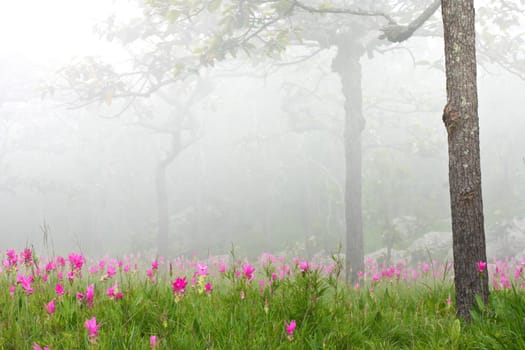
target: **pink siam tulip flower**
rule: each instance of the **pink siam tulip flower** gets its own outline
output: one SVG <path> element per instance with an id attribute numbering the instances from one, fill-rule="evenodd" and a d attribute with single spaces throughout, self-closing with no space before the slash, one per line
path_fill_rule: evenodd
<path id="1" fill-rule="evenodd" d="M 60 296 L 64 295 L 65 291 L 63 286 L 60 284 L 56 284 L 55 289 L 55 293 L 59 296 Z"/>
<path id="2" fill-rule="evenodd" d="M 287 335 L 288 333 L 289 338 L 293 338 L 293 336 L 295 332 L 296 326 L 296 322 L 295 320 L 291 320 L 290 323 L 284 322 L 286 330 Z"/>
<path id="3" fill-rule="evenodd" d="M 104 269 L 105 265 L 106 267 L 106 262 L 105 258 L 101 260 L 100 260 L 98 265 L 100 269 Z"/>
<path id="4" fill-rule="evenodd" d="M 428 273 L 430 267 L 428 263 L 423 263 L 423 271 L 424 273 Z"/>
<path id="5" fill-rule="evenodd" d="M 374 273 L 372 276 L 372 281 L 377 283 L 378 282 L 380 281 L 380 277 L 378 273 Z"/>
<path id="6" fill-rule="evenodd" d="M 500 282 L 502 287 L 509 289 L 507 288 L 511 288 L 511 285 L 506 275 L 503 273 L 500 278 Z"/>
<path id="7" fill-rule="evenodd" d="M 151 269 L 149 269 L 146 271 L 147 275 L 150 279 L 153 278 L 154 274 L 154 271 Z"/>
<path id="8" fill-rule="evenodd" d="M 73 271 L 71 271 L 67 273 L 67 277 L 71 282 L 73 281 L 75 277 L 75 272 Z"/>
<path id="9" fill-rule="evenodd" d="M 154 260 L 151 264 L 153 270 L 158 270 L 159 266 L 159 264 L 157 260 Z"/>
<path id="10" fill-rule="evenodd" d="M 451 297 L 449 294 L 446 300 L 447 307 L 448 306 L 452 305 L 451 304 Z"/>
<path id="11" fill-rule="evenodd" d="M 196 274 L 199 276 L 206 276 L 208 274 L 207 269 L 208 271 L 208 267 L 207 265 L 203 265 L 198 263 L 197 266 L 197 270 Z"/>
<path id="12" fill-rule="evenodd" d="M 13 249 L 11 249 L 6 252 L 7 257 L 6 262 L 7 260 L 7 265 L 6 267 L 16 266 L 18 262 L 18 257 L 15 250 Z M 5 263 L 4 264 L 5 266 Z"/>
<path id="13" fill-rule="evenodd" d="M 150 347 L 151 349 L 155 349 L 157 345 L 157 341 L 158 341 L 156 336 L 155 335 L 151 335 L 150 338 Z"/>
<path id="14" fill-rule="evenodd" d="M 94 291 L 94 284 L 92 284 L 87 287 L 87 288 L 85 296 L 87 305 L 90 307 L 94 306 L 93 305 Z"/>
<path id="15" fill-rule="evenodd" d="M 56 264 L 59 266 L 64 267 L 66 262 L 64 258 L 60 256 L 57 256 L 56 259 Z"/>
<path id="16" fill-rule="evenodd" d="M 218 268 L 220 273 L 222 274 L 226 272 L 226 265 L 222 263 L 218 263 Z"/>
<path id="17" fill-rule="evenodd" d="M 247 280 L 251 280 L 254 278 L 254 274 L 255 270 L 249 263 L 246 263 L 243 267 L 243 272 L 244 276 Z"/>
<path id="18" fill-rule="evenodd" d="M 482 261 L 481 261 L 477 263 L 477 267 L 479 272 L 481 273 L 485 271 L 487 266 L 487 263 Z"/>
<path id="19" fill-rule="evenodd" d="M 205 289 L 206 293 L 211 293 L 213 288 L 211 284 L 211 283 L 208 282 L 205 286 Z"/>
<path id="20" fill-rule="evenodd" d="M 173 283 L 172 281 L 173 292 L 176 294 L 184 294 L 187 283 L 186 277 L 182 278 L 178 277 Z"/>
<path id="21" fill-rule="evenodd" d="M 98 334 L 99 326 L 96 321 L 96 319 L 97 318 L 93 317 L 92 318 L 85 321 L 85 327 L 88 331 L 89 337 L 93 339 L 94 338 L 96 338 Z"/>
<path id="22" fill-rule="evenodd" d="M 32 253 L 31 249 L 27 248 L 21 253 L 21 257 L 24 264 L 31 264 L 33 260 L 32 257 Z"/>
<path id="23" fill-rule="evenodd" d="M 116 270 L 114 265 L 108 265 L 107 272 L 107 277 L 111 277 L 115 275 L 116 274 Z"/>
<path id="24" fill-rule="evenodd" d="M 88 270 L 89 274 L 93 275 L 94 274 L 98 273 L 99 269 L 97 266 L 90 266 Z"/>
<path id="25" fill-rule="evenodd" d="M 28 295 L 33 293 L 33 289 L 31 286 L 31 282 L 32 284 L 33 280 L 31 276 L 26 277 L 26 276 L 19 274 L 17 278 L 17 283 L 18 283 L 23 287 L 25 291 Z"/>
<path id="26" fill-rule="evenodd" d="M 10 285 L 9 290 L 10 295 L 13 296 L 14 296 L 14 295 L 16 288 L 14 285 Z"/>
<path id="27" fill-rule="evenodd" d="M 54 314 L 56 308 L 54 299 L 45 305 L 45 306 L 47 313 L 51 315 Z"/>
<path id="28" fill-rule="evenodd" d="M 50 350 L 50 348 L 49 347 L 45 347 L 43 348 L 39 345 L 36 343 L 34 343 L 33 346 L 33 350 Z"/>
<path id="29" fill-rule="evenodd" d="M 123 297 L 123 293 L 119 292 L 118 289 L 118 282 L 114 282 L 116 283 L 111 287 L 107 289 L 107 293 L 108 297 L 112 300 L 117 300 Z"/>
<path id="30" fill-rule="evenodd" d="M 303 273 L 308 271 L 309 270 L 309 266 L 308 262 L 304 261 L 303 261 L 299 263 L 299 267 L 301 272 L 303 272 Z"/>
<path id="31" fill-rule="evenodd" d="M 71 253 L 68 258 L 71 265 L 73 269 L 77 270 L 81 270 L 85 260 L 81 253 L 79 254 Z"/>

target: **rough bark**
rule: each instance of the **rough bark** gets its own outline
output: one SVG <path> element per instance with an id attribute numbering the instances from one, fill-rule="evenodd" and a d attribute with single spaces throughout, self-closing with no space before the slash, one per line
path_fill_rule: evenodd
<path id="1" fill-rule="evenodd" d="M 356 279 L 357 272 L 364 270 L 364 250 L 362 216 L 362 145 L 361 136 L 365 123 L 362 111 L 361 67 L 360 59 L 365 49 L 359 44 L 350 40 L 343 40 L 338 45 L 338 52 L 332 64 L 333 70 L 340 75 L 342 90 L 345 100 L 344 106 L 345 112 L 344 144 L 345 162 L 345 210 L 346 232 L 346 280 L 353 283 Z"/>
<path id="2" fill-rule="evenodd" d="M 468 320 L 477 294 L 486 304 L 489 294 L 487 273 L 480 273 L 477 268 L 477 262 L 486 260 L 486 253 L 481 185 L 478 109 L 476 75 L 475 29 L 473 0 L 458 1 L 452 0 L 442 0 L 442 7 L 445 43 L 447 103 L 444 109 L 443 119 L 448 135 L 449 161 L 449 174 L 453 243 L 454 267 L 457 312 L 459 317 Z"/>

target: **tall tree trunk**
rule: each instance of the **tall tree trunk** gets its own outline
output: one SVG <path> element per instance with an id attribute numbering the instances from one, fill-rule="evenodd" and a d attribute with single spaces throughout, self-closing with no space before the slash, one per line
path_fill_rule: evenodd
<path id="1" fill-rule="evenodd" d="M 466 320 L 470 320 L 470 311 L 475 302 L 475 296 L 479 295 L 486 304 L 489 294 L 487 272 L 480 273 L 477 268 L 477 263 L 481 261 L 486 262 L 486 253 L 481 183 L 477 89 L 476 80 L 475 19 L 473 0 L 458 1 L 454 0 L 442 0 L 442 7 L 445 43 L 447 103 L 444 109 L 443 119 L 448 135 L 449 159 L 449 173 L 452 225 L 456 302 L 458 316 Z"/>
<path id="2" fill-rule="evenodd" d="M 358 271 L 364 271 L 364 250 L 362 216 L 362 149 L 361 134 L 365 124 L 362 111 L 362 104 L 361 69 L 360 58 L 364 51 L 362 46 L 350 39 L 347 38 L 338 43 L 338 52 L 332 64 L 332 69 L 340 75 L 343 95 L 345 99 L 344 107 L 345 111 L 344 147 L 346 169 L 345 173 L 345 210 L 346 232 L 346 280 L 353 283 L 356 279 Z"/>

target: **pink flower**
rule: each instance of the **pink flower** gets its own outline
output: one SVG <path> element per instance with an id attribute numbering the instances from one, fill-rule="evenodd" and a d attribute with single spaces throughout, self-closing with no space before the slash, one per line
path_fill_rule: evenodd
<path id="1" fill-rule="evenodd" d="M 67 273 L 67 278 L 72 281 L 72 279 L 73 281 L 75 277 L 75 273 L 73 270 Z"/>
<path id="2" fill-rule="evenodd" d="M 89 337 L 92 338 L 96 337 L 98 334 L 98 330 L 99 326 L 96 321 L 96 319 L 97 318 L 93 317 L 92 318 L 85 321 L 85 327 L 88 331 Z"/>
<path id="3" fill-rule="evenodd" d="M 221 274 L 226 272 L 226 265 L 222 263 L 218 263 L 219 272 L 221 273 Z"/>
<path id="4" fill-rule="evenodd" d="M 246 263 L 243 267 L 243 273 L 245 277 L 249 280 L 251 280 L 254 278 L 254 274 L 255 270 L 249 263 Z"/>
<path id="5" fill-rule="evenodd" d="M 15 250 L 11 249 L 6 251 L 7 258 L 5 262 L 4 261 L 4 265 L 6 265 L 6 267 L 15 266 L 17 266 L 16 265 L 18 261 L 18 257 Z"/>
<path id="6" fill-rule="evenodd" d="M 61 256 L 57 256 L 56 259 L 56 264 L 62 267 L 66 266 L 65 265 L 65 259 L 62 257 Z"/>
<path id="7" fill-rule="evenodd" d="M 374 282 L 378 282 L 380 281 L 380 277 L 378 273 L 374 273 L 372 276 L 372 281 Z"/>
<path id="8" fill-rule="evenodd" d="M 10 285 L 9 290 L 10 295 L 13 296 L 14 296 L 14 295 L 16 288 L 14 285 Z"/>
<path id="9" fill-rule="evenodd" d="M 150 348 L 153 349 L 156 347 L 157 343 L 157 339 L 156 335 L 151 335 L 150 338 Z"/>
<path id="10" fill-rule="evenodd" d="M 284 322 L 285 324 L 286 332 L 289 336 L 293 336 L 295 331 L 296 326 L 296 322 L 295 320 L 291 320 L 290 323 Z"/>
<path id="11" fill-rule="evenodd" d="M 33 350 L 50 350 L 50 348 L 49 347 L 45 347 L 43 348 L 39 345 L 36 343 L 34 343 L 33 346 Z"/>
<path id="12" fill-rule="evenodd" d="M 114 265 L 108 265 L 107 272 L 107 277 L 111 277 L 115 275 L 116 274 L 116 270 Z"/>
<path id="13" fill-rule="evenodd" d="M 87 288 L 85 296 L 86 297 L 86 301 L 88 306 L 91 307 L 93 306 L 94 290 L 94 284 L 92 284 L 87 287 Z"/>
<path id="14" fill-rule="evenodd" d="M 202 265 L 198 263 L 197 266 L 197 275 L 202 276 L 206 276 L 207 274 L 208 266 L 206 265 Z"/>
<path id="15" fill-rule="evenodd" d="M 54 313 L 56 308 L 54 299 L 45 305 L 45 306 L 47 313 L 51 315 Z"/>
<path id="16" fill-rule="evenodd" d="M 55 291 L 56 295 L 64 295 L 64 288 L 61 284 L 57 284 L 55 287 Z"/>
<path id="17" fill-rule="evenodd" d="M 428 263 L 423 263 L 423 272 L 426 273 L 428 272 L 430 267 Z"/>
<path id="18" fill-rule="evenodd" d="M 186 277 L 182 278 L 178 277 L 173 283 L 172 281 L 173 292 L 177 294 L 183 294 L 185 291 L 185 287 L 187 286 L 187 282 Z"/>
<path id="19" fill-rule="evenodd" d="M 154 260 L 151 264 L 153 270 L 157 270 L 159 266 L 159 265 L 158 261 Z"/>
<path id="20" fill-rule="evenodd" d="M 107 293 L 108 297 L 112 300 L 115 299 L 119 300 L 118 299 L 122 298 L 123 294 L 120 292 L 118 292 L 118 282 L 114 282 L 116 283 L 111 287 L 107 289 Z"/>
<path id="21" fill-rule="evenodd" d="M 301 272 L 303 272 L 303 273 L 308 271 L 309 267 L 308 262 L 304 261 L 302 261 L 301 263 L 300 261 L 299 267 Z"/>
<path id="22" fill-rule="evenodd" d="M 33 261 L 32 258 L 32 253 L 31 249 L 27 248 L 21 253 L 21 255 L 22 259 L 25 264 L 29 264 Z"/>
<path id="23" fill-rule="evenodd" d="M 487 263 L 482 261 L 479 261 L 477 264 L 478 271 L 481 273 L 485 271 L 487 266 Z"/>
<path id="24" fill-rule="evenodd" d="M 80 270 L 81 270 L 84 263 L 84 256 L 83 258 L 82 254 L 79 254 L 71 253 L 68 258 L 70 263 L 73 268 L 73 269 Z"/>
<path id="25" fill-rule="evenodd" d="M 31 276 L 26 277 L 26 276 L 19 274 L 17 277 L 17 283 L 21 284 L 25 291 L 28 295 L 33 293 L 33 289 L 31 286 L 31 282 L 32 284 L 33 280 Z"/>
<path id="26" fill-rule="evenodd" d="M 452 305 L 451 304 L 451 297 L 449 294 L 446 300 L 447 307 L 448 306 Z"/>
<path id="27" fill-rule="evenodd" d="M 107 294 L 110 299 L 114 299 L 115 295 L 115 287 L 113 286 L 107 289 Z"/>
<path id="28" fill-rule="evenodd" d="M 206 293 L 211 293 L 213 288 L 212 287 L 211 283 L 208 282 L 205 286 L 205 289 Z"/>
<path id="29" fill-rule="evenodd" d="M 149 269 L 145 272 L 147 272 L 147 276 L 150 278 L 152 278 L 154 275 L 154 273 L 152 269 Z"/>

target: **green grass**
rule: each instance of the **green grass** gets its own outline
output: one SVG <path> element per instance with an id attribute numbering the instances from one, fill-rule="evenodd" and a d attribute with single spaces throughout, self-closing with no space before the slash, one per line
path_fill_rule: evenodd
<path id="1" fill-rule="evenodd" d="M 247 278 L 243 272 L 243 262 L 236 261 L 223 273 L 214 270 L 210 262 L 210 272 L 193 285 L 189 281 L 184 294 L 175 295 L 171 283 L 178 277 L 192 277 L 195 270 L 188 264 L 181 270 L 162 264 L 152 277 L 148 277 L 144 267 L 124 272 L 121 267 L 113 277 L 103 278 L 106 270 L 90 273 L 84 267 L 82 274 L 69 282 L 65 276 L 70 269 L 69 265 L 51 270 L 46 282 L 36 270 L 37 263 L 19 264 L 0 273 L 0 349 L 32 349 L 34 343 L 54 349 L 150 349 L 150 335 L 158 337 L 157 349 L 525 349 L 525 293 L 516 287 L 492 292 L 489 307 L 482 307 L 473 312 L 473 321 L 469 325 L 456 319 L 453 304 L 453 288 L 449 277 L 437 278 L 421 272 L 416 282 L 400 277 L 384 277 L 374 283 L 370 277 L 360 281 L 360 287 L 346 286 L 340 277 L 340 266 L 336 260 L 329 272 L 311 267 L 302 272 L 298 264 L 279 262 L 257 266 L 254 279 Z M 32 293 L 28 294 L 16 282 L 18 274 L 33 275 Z M 92 306 L 77 299 L 77 293 L 84 293 L 89 284 L 96 286 Z M 90 338 L 83 323 L 94 315 L 99 325 L 98 336 Z M 110 299 L 105 291 L 116 283 L 124 296 L 118 300 Z M 285 323 L 296 319 L 297 325 L 293 337 L 286 333 Z M 56 311 L 49 315 L 44 305 L 55 299 Z M 67 292 L 62 296 L 56 295 L 54 286 L 60 282 Z M 207 281 L 213 284 L 213 291 L 205 292 L 203 286 Z M 62 269 L 65 279 L 59 280 L 57 275 Z M 270 275 L 284 271 L 283 278 Z M 8 290 L 11 285 L 17 286 L 13 294 Z M 448 296 L 452 296 L 452 304 L 447 303 Z"/>

